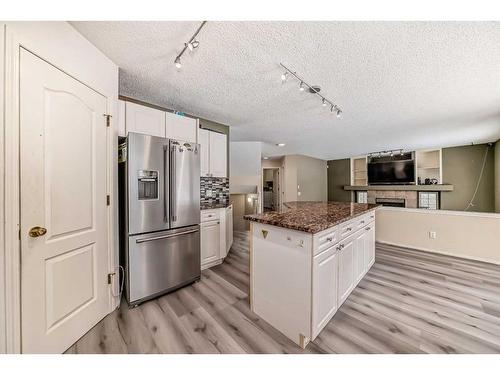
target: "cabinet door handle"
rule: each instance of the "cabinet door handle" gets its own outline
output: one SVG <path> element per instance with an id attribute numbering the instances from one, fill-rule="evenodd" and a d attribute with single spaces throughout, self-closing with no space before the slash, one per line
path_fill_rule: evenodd
<path id="1" fill-rule="evenodd" d="M 350 227 L 346 228 L 346 232 L 353 230 L 351 229 L 353 228 Z"/>
<path id="2" fill-rule="evenodd" d="M 325 239 L 329 242 L 332 242 L 333 241 L 333 237 L 327 237 L 327 239 Z"/>
<path id="3" fill-rule="evenodd" d="M 363 220 L 359 223 L 364 224 L 365 222 L 365 220 Z"/>
<path id="4" fill-rule="evenodd" d="M 371 229 L 370 227 L 366 227 L 365 230 L 367 230 L 367 231 Z"/>

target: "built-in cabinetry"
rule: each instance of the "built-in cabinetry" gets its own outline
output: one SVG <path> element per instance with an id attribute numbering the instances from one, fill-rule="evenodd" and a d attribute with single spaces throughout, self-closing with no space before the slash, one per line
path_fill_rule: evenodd
<path id="1" fill-rule="evenodd" d="M 210 177 L 227 177 L 227 135 L 204 129 L 199 129 L 199 142 L 201 146 L 201 176 Z"/>
<path id="2" fill-rule="evenodd" d="M 251 250 L 250 254 L 251 286 L 251 307 L 253 311 L 300 346 L 305 347 L 309 341 L 314 339 L 335 314 L 338 309 L 374 263 L 375 259 L 375 211 L 370 211 L 362 215 L 318 233 L 312 234 L 254 222 L 251 223 Z"/>
<path id="3" fill-rule="evenodd" d="M 163 137 L 198 143 L 198 120 L 190 117 L 177 115 L 173 113 L 132 102 L 119 100 L 118 126 L 120 135 L 124 136 L 129 132 L 135 132 L 154 136 Z"/>
<path id="4" fill-rule="evenodd" d="M 205 269 L 221 263 L 226 256 L 232 244 L 233 239 L 232 206 L 231 204 L 230 206 L 223 208 L 204 210 L 201 211 L 201 268 Z"/>

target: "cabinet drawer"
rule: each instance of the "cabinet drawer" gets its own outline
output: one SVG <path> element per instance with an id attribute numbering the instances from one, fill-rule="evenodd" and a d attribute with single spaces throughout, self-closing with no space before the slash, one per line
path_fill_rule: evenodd
<path id="1" fill-rule="evenodd" d="M 313 253 L 315 255 L 319 254 L 327 249 L 340 240 L 339 235 L 339 227 L 337 226 L 332 229 L 329 229 L 323 232 L 317 234 L 315 240 L 315 247 Z"/>
<path id="2" fill-rule="evenodd" d="M 370 215 L 369 214 L 365 214 L 353 220 L 356 223 L 352 226 L 354 227 L 353 230 L 357 230 L 360 229 L 365 226 L 370 222 L 374 220 L 372 219 L 370 219 Z"/>
<path id="3" fill-rule="evenodd" d="M 201 222 L 205 222 L 209 221 L 216 220 L 220 219 L 220 210 L 216 209 L 218 210 L 203 210 L 201 213 Z"/>
<path id="4" fill-rule="evenodd" d="M 346 222 L 339 225 L 339 238 L 340 240 L 344 239 L 354 233 L 357 229 L 357 227 L 358 221 L 354 219 L 355 220 L 350 220 Z"/>

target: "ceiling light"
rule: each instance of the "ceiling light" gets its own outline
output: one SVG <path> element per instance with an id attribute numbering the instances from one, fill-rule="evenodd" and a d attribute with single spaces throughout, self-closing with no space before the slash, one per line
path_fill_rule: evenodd
<path id="1" fill-rule="evenodd" d="M 321 88 L 320 86 L 308 84 L 305 80 L 298 76 L 297 73 L 291 70 L 282 63 L 279 64 L 285 70 L 281 77 L 282 83 L 285 82 L 288 78 L 290 76 L 296 79 L 300 83 L 299 88 L 300 92 L 304 92 L 307 86 L 309 92 L 314 95 L 316 95 L 321 98 L 323 107 L 327 107 L 330 106 L 330 110 L 332 114 L 336 113 L 337 117 L 341 117 L 342 110 L 335 104 L 330 100 L 321 94 L 320 95 Z"/>
<path id="2" fill-rule="evenodd" d="M 283 147 L 287 144 L 283 143 L 277 143 L 276 146 L 281 147 Z"/>
<path id="3" fill-rule="evenodd" d="M 188 49 L 191 51 L 192 51 L 198 47 L 199 45 L 199 41 L 195 40 L 193 40 L 187 44 Z"/>
<path id="4" fill-rule="evenodd" d="M 180 57 L 177 57 L 175 60 L 175 65 L 177 69 L 180 69 L 182 66 L 181 62 Z"/>
<path id="5" fill-rule="evenodd" d="M 207 21 L 203 21 L 194 34 L 191 38 L 190 38 L 188 43 L 184 43 L 184 47 L 177 57 L 175 58 L 174 63 L 177 69 L 179 69 L 182 67 L 181 62 L 181 58 L 187 48 L 191 51 L 192 51 L 198 47 L 200 43 L 195 39 L 198 34 Z"/>

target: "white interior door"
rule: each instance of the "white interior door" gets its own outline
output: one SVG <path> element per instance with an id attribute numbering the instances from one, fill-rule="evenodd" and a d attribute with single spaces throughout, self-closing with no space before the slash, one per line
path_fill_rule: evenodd
<path id="1" fill-rule="evenodd" d="M 21 269 L 22 349 L 23 353 L 62 353 L 109 312 L 109 290 L 107 284 L 108 257 L 107 251 L 106 164 L 106 140 L 107 136 L 105 120 L 106 101 L 104 97 L 31 53 L 21 49 L 20 56 L 20 97 L 21 249 L 22 265 Z M 30 236 L 30 228 L 43 228 L 31 233 L 37 237 Z"/>

